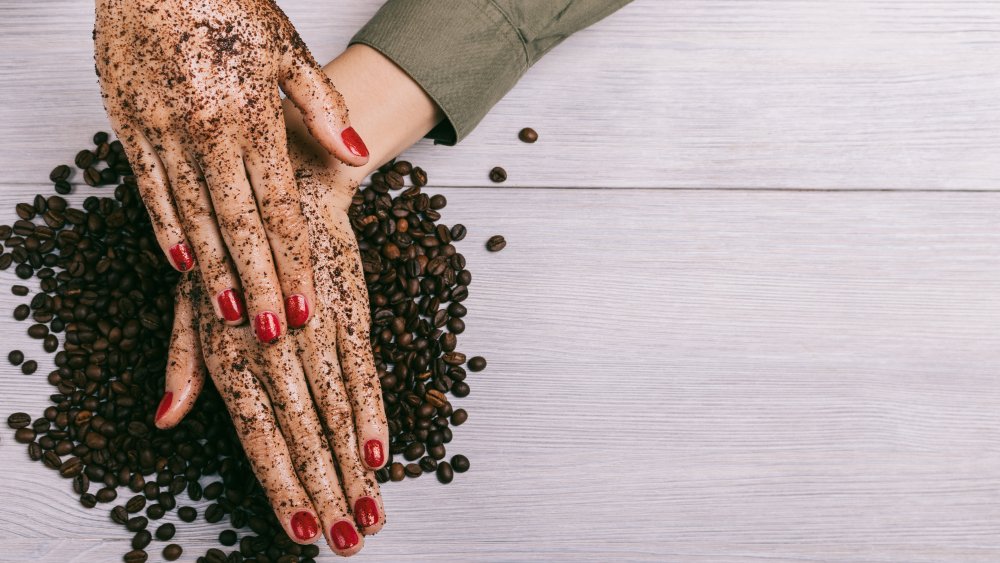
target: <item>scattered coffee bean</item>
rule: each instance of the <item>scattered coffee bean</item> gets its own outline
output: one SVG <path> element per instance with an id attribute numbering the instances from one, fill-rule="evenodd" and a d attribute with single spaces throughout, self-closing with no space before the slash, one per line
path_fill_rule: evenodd
<path id="1" fill-rule="evenodd" d="M 467 457 L 463 455 L 459 454 L 451 457 L 451 465 L 454 471 L 458 473 L 463 473 L 467 471 L 470 467 L 470 463 Z"/>
<path id="2" fill-rule="evenodd" d="M 235 544 L 238 540 L 237 533 L 233 530 L 225 530 L 219 534 L 219 542 L 224 546 L 231 546 Z"/>
<path id="3" fill-rule="evenodd" d="M 538 138 L 538 134 L 534 129 L 530 128 L 524 128 L 519 131 L 518 137 L 520 141 L 527 143 L 532 143 L 536 142 Z"/>
<path id="4" fill-rule="evenodd" d="M 141 530 L 134 534 L 131 544 L 132 548 L 138 550 L 144 549 L 152 542 L 152 534 L 147 530 Z"/>
<path id="5" fill-rule="evenodd" d="M 197 509 L 189 506 L 185 506 L 178 509 L 178 515 L 181 520 L 185 522 L 193 522 L 197 517 Z"/>
<path id="6" fill-rule="evenodd" d="M 461 425 L 468 420 L 468 415 L 466 409 L 456 409 L 451 416 L 451 421 L 452 425 L 457 426 Z"/>
<path id="7" fill-rule="evenodd" d="M 501 183 L 507 180 L 507 174 L 505 170 L 501 167 L 494 167 L 489 174 L 489 178 L 492 182 L 497 183 Z"/>
<path id="8" fill-rule="evenodd" d="M 27 427 L 31 422 L 31 417 L 28 413 L 20 412 L 16 412 L 9 415 L 7 421 L 9 427 L 13 429 L 19 429 Z"/>
<path id="9" fill-rule="evenodd" d="M 405 466 L 405 474 L 410 477 L 418 477 L 424 472 L 418 463 L 410 463 Z"/>
<path id="10" fill-rule="evenodd" d="M 22 304 L 17 306 L 14 310 L 14 318 L 19 321 L 24 320 L 30 315 L 31 311 L 30 307 L 26 304 Z"/>
<path id="11" fill-rule="evenodd" d="M 479 372 L 486 368 L 487 364 L 486 360 L 481 356 L 475 356 L 469 360 L 467 364 L 470 371 L 475 372 Z"/>
<path id="12" fill-rule="evenodd" d="M 125 554 L 123 558 L 125 563 L 145 563 L 148 559 L 148 555 L 145 551 L 141 550 L 132 550 Z"/>
<path id="13" fill-rule="evenodd" d="M 168 561 L 174 561 L 180 558 L 183 552 L 183 550 L 181 546 L 177 544 L 170 544 L 165 546 L 162 552 L 163 558 Z"/>
<path id="14" fill-rule="evenodd" d="M 428 178 L 427 174 L 422 168 L 418 167 L 414 167 L 410 174 L 412 185 L 417 188 L 423 187 L 427 184 Z"/>
<path id="15" fill-rule="evenodd" d="M 126 511 L 130 513 L 136 513 L 142 510 L 146 505 L 146 498 L 141 495 L 136 495 L 131 498 L 125 505 Z"/>
<path id="16" fill-rule="evenodd" d="M 29 288 L 25 286 L 21 285 L 14 285 L 11 289 L 13 295 L 19 296 L 26 296 L 29 292 Z"/>
<path id="17" fill-rule="evenodd" d="M 176 530 L 174 524 L 169 523 L 165 523 L 158 527 L 155 534 L 156 538 L 162 541 L 168 541 L 173 538 Z"/>
<path id="18" fill-rule="evenodd" d="M 453 481 L 454 475 L 453 470 L 451 466 L 448 462 L 440 462 L 437 467 L 437 471 L 436 472 L 438 480 L 445 485 Z"/>
<path id="19" fill-rule="evenodd" d="M 37 362 L 33 360 L 29 360 L 21 364 L 21 371 L 26 375 L 30 375 L 34 373 L 37 369 Z"/>
<path id="20" fill-rule="evenodd" d="M 491 252 L 497 252 L 502 250 L 506 247 L 506 242 L 505 238 L 501 235 L 494 235 L 487 240 L 486 246 L 487 250 Z"/>

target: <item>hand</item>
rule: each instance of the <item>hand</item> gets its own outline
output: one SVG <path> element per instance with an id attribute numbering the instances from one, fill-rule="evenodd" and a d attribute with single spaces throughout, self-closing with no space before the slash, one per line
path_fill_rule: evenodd
<path id="1" fill-rule="evenodd" d="M 367 292 L 356 241 L 346 213 L 359 181 L 378 163 L 413 143 L 441 117 L 436 107 L 412 80 L 385 58 L 367 47 L 351 47 L 327 69 L 348 85 L 373 84 L 374 92 L 348 86 L 347 90 L 365 110 L 364 125 L 379 133 L 378 155 L 367 167 L 350 168 L 342 166 L 309 136 L 295 109 L 286 105 L 290 153 L 295 164 L 306 217 L 319 309 L 291 347 L 287 339 L 263 350 L 254 345 L 247 329 L 224 330 L 213 317 L 204 295 L 189 278 L 179 287 L 165 394 L 155 422 L 161 429 L 177 424 L 191 408 L 204 383 L 203 358 L 232 415 L 250 461 L 289 537 L 304 542 L 311 529 L 298 523 L 320 521 L 332 549 L 343 556 L 360 550 L 363 537 L 352 532 L 351 513 L 364 535 L 377 532 L 386 520 L 373 470 L 383 465 L 387 457 L 388 432 L 369 340 L 370 319 Z M 345 480 L 339 483 L 332 457 Z"/>
<path id="2" fill-rule="evenodd" d="M 192 270 L 196 255 L 203 283 L 217 318 L 236 325 L 244 321 L 244 295 L 258 340 L 271 343 L 288 329 L 306 325 L 316 303 L 299 192 L 288 157 L 279 86 L 301 110 L 306 127 L 325 152 L 352 166 L 368 162 L 368 148 L 350 125 L 344 100 L 316 63 L 286 17 L 271 0 L 98 0 L 95 30 L 95 60 L 107 112 L 133 168 L 161 247 L 179 271 Z"/>

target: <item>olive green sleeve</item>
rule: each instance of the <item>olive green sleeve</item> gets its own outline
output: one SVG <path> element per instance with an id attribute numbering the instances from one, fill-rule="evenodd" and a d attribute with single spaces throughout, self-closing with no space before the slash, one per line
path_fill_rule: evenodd
<path id="1" fill-rule="evenodd" d="M 427 135 L 439 143 L 451 145 L 464 138 L 537 60 L 573 33 L 605 17 L 631 0 L 389 0 L 350 42 L 365 44 L 383 53 L 411 76 L 442 109 L 446 119 Z"/>

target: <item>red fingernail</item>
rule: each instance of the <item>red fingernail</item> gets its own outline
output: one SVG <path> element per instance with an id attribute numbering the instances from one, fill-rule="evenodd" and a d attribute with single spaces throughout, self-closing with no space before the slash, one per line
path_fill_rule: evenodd
<path id="1" fill-rule="evenodd" d="M 354 513 L 357 524 L 362 528 L 372 526 L 378 523 L 379 517 L 377 505 L 374 499 L 370 497 L 362 497 L 356 501 Z"/>
<path id="2" fill-rule="evenodd" d="M 309 318 L 310 311 L 308 302 L 304 295 L 296 294 L 288 297 L 285 301 L 285 305 L 287 321 L 290 328 L 299 328 L 305 325 Z"/>
<path id="3" fill-rule="evenodd" d="M 369 153 L 368 149 L 363 141 L 353 127 L 349 127 L 343 131 L 341 135 L 344 143 L 350 152 L 355 155 L 361 157 L 367 157 Z"/>
<path id="4" fill-rule="evenodd" d="M 256 315 L 254 323 L 256 336 L 262 342 L 267 343 L 271 343 L 279 338 L 281 330 L 280 323 L 277 315 L 272 312 L 266 311 Z"/>
<path id="5" fill-rule="evenodd" d="M 240 320 L 243 316 L 244 312 L 244 305 L 239 295 L 232 289 L 228 289 L 218 294 L 217 301 L 220 309 L 225 320 L 231 322 Z"/>
<path id="6" fill-rule="evenodd" d="M 381 441 L 373 439 L 366 442 L 364 446 L 364 455 L 367 465 L 371 468 L 380 468 L 384 461 L 384 452 Z"/>
<path id="7" fill-rule="evenodd" d="M 318 532 L 318 522 L 316 518 L 311 512 L 305 511 L 299 511 L 293 515 L 290 521 L 291 527 L 295 537 L 301 541 L 306 541 L 315 537 Z"/>
<path id="8" fill-rule="evenodd" d="M 331 536 L 337 549 L 341 550 L 345 550 L 355 546 L 359 540 L 357 531 L 353 525 L 346 521 L 341 520 L 331 527 Z"/>
<path id="9" fill-rule="evenodd" d="M 190 247 L 184 243 L 180 243 L 170 248 L 169 252 L 176 268 L 182 272 L 186 272 L 190 270 L 194 263 L 194 258 Z"/>
<path id="10" fill-rule="evenodd" d="M 157 410 L 155 417 L 155 421 L 158 421 L 166 412 L 172 404 L 173 393 L 171 391 L 167 391 L 162 398 Z"/>

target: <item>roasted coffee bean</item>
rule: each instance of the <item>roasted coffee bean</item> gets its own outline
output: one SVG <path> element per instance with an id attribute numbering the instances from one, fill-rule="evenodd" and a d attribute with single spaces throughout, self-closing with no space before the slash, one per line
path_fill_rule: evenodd
<path id="1" fill-rule="evenodd" d="M 126 523 L 126 527 L 129 531 L 136 532 L 146 529 L 148 525 L 148 518 L 141 516 L 137 516 L 129 519 Z"/>
<path id="2" fill-rule="evenodd" d="M 470 467 L 470 463 L 467 457 L 463 455 L 459 454 L 451 457 L 451 465 L 454 471 L 458 473 L 463 473 L 467 471 Z"/>
<path id="3" fill-rule="evenodd" d="M 27 331 L 28 335 L 32 338 L 39 339 L 43 339 L 48 335 L 49 331 L 48 327 L 44 324 L 38 324 L 30 325 Z"/>
<path id="4" fill-rule="evenodd" d="M 34 373 L 37 369 L 37 362 L 33 360 L 29 360 L 21 364 L 21 370 L 25 375 L 29 375 Z"/>
<path id="5" fill-rule="evenodd" d="M 407 161 L 398 161 L 393 164 L 392 169 L 393 171 L 402 176 L 407 176 L 412 172 L 413 168 L 411 163 Z"/>
<path id="6" fill-rule="evenodd" d="M 405 466 L 405 472 L 406 476 L 413 477 L 418 477 L 424 472 L 418 463 L 410 463 Z"/>
<path id="7" fill-rule="evenodd" d="M 123 557 L 124 563 L 145 563 L 148 559 L 148 554 L 142 550 L 137 549 L 127 552 Z"/>
<path id="8" fill-rule="evenodd" d="M 22 304 L 17 306 L 14 310 L 14 318 L 19 321 L 24 320 L 30 315 L 31 311 L 30 307 L 26 304 Z"/>
<path id="9" fill-rule="evenodd" d="M 197 509 L 189 506 L 185 506 L 178 509 L 178 516 L 182 521 L 187 522 L 193 522 L 197 517 Z"/>
<path id="10" fill-rule="evenodd" d="M 423 187 L 427 184 L 428 178 L 427 174 L 422 168 L 418 167 L 414 167 L 410 174 L 411 181 L 413 186 L 417 188 Z"/>
<path id="11" fill-rule="evenodd" d="M 15 211 L 18 216 L 23 220 L 30 220 L 35 217 L 36 213 L 33 205 L 26 203 L 20 203 L 16 205 Z"/>
<path id="12" fill-rule="evenodd" d="M 437 467 L 437 461 L 432 458 L 428 456 L 422 458 L 419 462 L 420 468 L 426 473 L 434 472 Z"/>
<path id="13" fill-rule="evenodd" d="M 31 442 L 35 439 L 36 433 L 34 429 L 26 427 L 21 427 L 16 430 L 15 435 L 15 441 L 23 444 L 27 444 Z"/>
<path id="14" fill-rule="evenodd" d="M 95 187 L 101 184 L 102 179 L 101 172 L 92 166 L 85 169 L 83 177 L 85 182 L 91 187 Z"/>
<path id="15" fill-rule="evenodd" d="M 403 464 L 397 462 L 391 464 L 389 468 L 390 470 L 390 480 L 396 482 L 401 481 L 405 478 L 406 474 L 405 469 Z"/>
<path id="16" fill-rule="evenodd" d="M 152 542 L 152 534 L 147 530 L 139 530 L 133 537 L 131 544 L 132 548 L 138 550 L 144 549 Z"/>
<path id="17" fill-rule="evenodd" d="M 225 546 L 231 546 L 235 544 L 238 540 L 237 533 L 233 530 L 225 530 L 219 534 L 219 543 Z"/>
<path id="18" fill-rule="evenodd" d="M 86 508 L 91 508 L 96 507 L 97 501 L 94 495 L 89 493 L 85 493 L 80 496 L 80 503 Z"/>
<path id="19" fill-rule="evenodd" d="M 441 483 L 446 484 L 451 483 L 454 477 L 454 473 L 451 465 L 447 462 L 440 462 L 437 467 L 436 474 L 437 474 L 437 478 Z"/>
<path id="20" fill-rule="evenodd" d="M 166 511 L 165 507 L 161 504 L 152 504 L 146 511 L 146 516 L 151 520 L 158 520 L 165 515 Z"/>
<path id="21" fill-rule="evenodd" d="M 208 506 L 205 511 L 204 516 L 205 520 L 210 523 L 215 523 L 221 520 L 224 515 L 224 511 L 220 505 L 216 503 L 213 503 Z"/>
<path id="22" fill-rule="evenodd" d="M 174 524 L 169 523 L 165 523 L 158 527 L 155 533 L 156 538 L 162 541 L 168 541 L 173 538 L 176 530 Z"/>
<path id="23" fill-rule="evenodd" d="M 59 165 L 53 169 L 50 173 L 49 177 L 50 181 L 55 182 L 63 181 L 69 178 L 72 171 L 70 167 L 66 165 Z"/>
<path id="24" fill-rule="evenodd" d="M 83 469 L 83 461 L 78 457 L 71 457 L 62 463 L 59 468 L 60 475 L 65 478 L 72 478 L 82 473 Z"/>
<path id="25" fill-rule="evenodd" d="M 489 174 L 489 178 L 492 182 L 496 183 L 500 183 L 504 182 L 507 178 L 507 174 L 505 170 L 501 167 L 494 167 Z"/>
<path id="26" fill-rule="evenodd" d="M 452 425 L 457 426 L 461 425 L 468 420 L 468 415 L 466 409 L 456 409 L 451 416 L 451 421 Z"/>
<path id="27" fill-rule="evenodd" d="M 15 269 L 15 274 L 21 279 L 27 279 L 31 278 L 34 274 L 34 270 L 31 265 L 26 263 L 23 263 L 18 265 Z"/>
<path id="28" fill-rule="evenodd" d="M 109 139 L 109 134 L 105 132 L 98 132 L 93 135 L 93 143 L 96 145 L 101 145 L 107 143 Z"/>
<path id="29" fill-rule="evenodd" d="M 180 558 L 183 552 L 183 550 L 181 546 L 177 544 L 170 544 L 165 546 L 162 552 L 163 558 L 168 561 L 174 561 Z"/>
<path id="30" fill-rule="evenodd" d="M 25 286 L 21 285 L 14 285 L 11 289 L 13 295 L 19 296 L 25 296 L 29 293 L 29 289 Z"/>
<path id="31" fill-rule="evenodd" d="M 127 512 L 132 513 L 136 513 L 142 510 L 146 505 L 146 498 L 141 495 L 136 495 L 129 499 L 129 500 L 125 505 Z"/>
<path id="32" fill-rule="evenodd" d="M 27 427 L 31 422 L 31 417 L 29 414 L 22 412 L 16 412 L 9 415 L 7 421 L 9 427 L 13 429 L 19 429 Z M 10 360 L 16 365 L 20 362 L 15 363 L 13 359 Z"/>
<path id="33" fill-rule="evenodd" d="M 110 515 L 113 522 L 120 525 L 124 525 L 128 520 L 128 513 L 125 507 L 120 505 L 113 508 Z"/>
<path id="34" fill-rule="evenodd" d="M 46 352 L 51 353 L 55 352 L 58 348 L 59 343 L 58 338 L 54 335 L 50 334 L 45 337 L 43 343 L 43 348 Z"/>
<path id="35" fill-rule="evenodd" d="M 29 458 L 33 461 L 39 461 L 43 455 L 41 446 L 36 442 L 33 441 L 28 444 L 28 452 Z M 81 494 L 87 491 L 82 491 L 76 491 Z"/>
<path id="36" fill-rule="evenodd" d="M 436 194 L 430 198 L 429 203 L 430 208 L 434 210 L 439 210 L 445 208 L 447 204 L 447 200 L 445 196 L 440 194 Z"/>
<path id="37" fill-rule="evenodd" d="M 538 138 L 538 134 L 534 129 L 525 127 L 519 131 L 518 137 L 522 142 L 531 144 L 536 142 Z"/>
<path id="38" fill-rule="evenodd" d="M 486 247 L 490 252 L 497 252 L 502 250 L 506 247 L 506 242 L 505 238 L 501 235 L 494 235 L 487 240 Z"/>
<path id="39" fill-rule="evenodd" d="M 486 368 L 487 364 L 486 360 L 481 356 L 475 356 L 469 360 L 467 364 L 470 371 L 479 372 Z"/>
<path id="40" fill-rule="evenodd" d="M 95 495 L 98 501 L 102 503 L 106 503 L 114 501 L 117 497 L 117 489 L 113 486 L 108 486 L 99 490 Z"/>
<path id="41" fill-rule="evenodd" d="M 54 187 L 55 191 L 60 194 L 65 195 L 71 193 L 72 189 L 71 184 L 68 182 L 63 180 L 55 182 Z"/>

